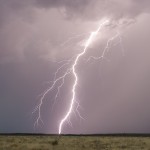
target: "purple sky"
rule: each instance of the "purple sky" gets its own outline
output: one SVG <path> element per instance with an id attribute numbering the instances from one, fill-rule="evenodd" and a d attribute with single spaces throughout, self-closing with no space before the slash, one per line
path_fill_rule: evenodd
<path id="1" fill-rule="evenodd" d="M 79 116 L 72 114 L 69 119 L 72 123 L 72 127 L 66 122 L 63 128 L 63 133 L 87 134 L 94 133 L 150 133 L 150 53 L 150 0 L 127 0 L 123 1 L 119 0 L 24 0 L 1 0 L 0 3 L 0 133 L 27 132 L 58 133 L 58 126 L 60 121 L 68 109 L 71 95 L 71 88 L 73 81 L 72 77 L 67 78 L 64 86 L 56 103 L 52 109 L 56 89 L 48 94 L 41 109 L 41 113 L 44 124 L 34 130 L 34 123 L 38 114 L 31 114 L 39 99 L 38 95 L 42 93 L 49 85 L 47 82 L 53 79 L 54 73 L 59 65 L 55 62 L 70 58 L 83 49 L 82 42 L 89 36 L 85 35 L 71 41 L 62 47 L 62 43 L 72 36 L 93 31 L 97 28 L 99 20 L 103 18 L 110 18 L 112 23 L 121 23 L 121 26 L 108 27 L 106 31 L 102 31 L 101 36 L 89 47 L 88 52 L 85 58 L 91 56 L 97 56 L 101 51 L 106 43 L 106 39 L 110 38 L 116 30 L 120 30 L 124 52 L 124 56 L 119 45 L 113 46 L 107 54 L 107 58 L 111 61 L 91 61 L 86 64 L 83 60 L 78 67 L 79 83 L 77 90 L 77 98 L 81 106 L 80 113 L 85 120 L 80 119 Z"/>

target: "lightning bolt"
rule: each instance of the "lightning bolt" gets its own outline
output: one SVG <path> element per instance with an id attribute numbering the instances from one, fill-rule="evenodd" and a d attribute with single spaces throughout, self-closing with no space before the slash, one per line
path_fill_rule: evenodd
<path id="1" fill-rule="evenodd" d="M 95 37 L 98 33 L 101 28 L 107 23 L 109 22 L 109 20 L 105 20 L 102 24 L 100 24 L 99 28 L 94 32 L 92 32 L 86 43 L 84 48 L 82 52 L 78 54 L 76 58 L 72 67 L 72 72 L 74 76 L 75 80 L 72 88 L 72 97 L 70 106 L 68 111 L 64 118 L 61 120 L 59 127 L 59 133 L 60 135 L 62 131 L 62 127 L 64 123 L 68 118 L 72 111 L 74 103 L 75 103 L 75 98 L 76 92 L 75 92 L 78 81 L 78 76 L 76 72 L 76 67 L 80 58 L 81 57 L 85 54 L 89 46 Z"/>
<path id="2" fill-rule="evenodd" d="M 34 124 L 34 126 L 39 125 L 39 123 L 40 121 L 43 125 L 43 122 L 41 118 L 41 108 L 44 102 L 44 100 L 47 94 L 50 92 L 57 86 L 57 91 L 55 96 L 55 100 L 57 99 L 60 91 L 64 84 L 65 80 L 66 77 L 71 74 L 74 78 L 74 80 L 71 91 L 72 93 L 72 99 L 71 97 L 69 108 L 67 112 L 63 118 L 61 120 L 59 125 L 58 132 L 60 134 L 62 134 L 62 130 L 63 126 L 66 121 L 71 124 L 70 120 L 70 116 L 74 111 L 73 107 L 74 109 L 75 104 L 77 104 L 76 108 L 76 112 L 77 112 L 80 118 L 82 118 L 82 117 L 79 112 L 78 109 L 80 106 L 76 99 L 76 90 L 78 82 L 78 75 L 76 71 L 76 66 L 77 66 L 79 61 L 83 55 L 85 55 L 89 47 L 93 41 L 96 37 L 100 30 L 110 22 L 107 18 L 106 20 L 102 21 L 96 31 L 90 33 L 89 37 L 86 41 L 83 49 L 80 53 L 68 60 L 64 60 L 57 63 L 63 63 L 56 71 L 54 74 L 54 78 L 52 82 L 52 85 L 43 92 L 40 96 L 41 96 L 40 100 L 38 104 L 35 108 L 32 113 L 38 112 L 37 118 Z M 101 56 L 99 57 L 90 56 L 88 60 L 87 61 L 91 60 L 92 59 L 96 60 L 105 58 L 105 55 L 109 50 L 112 45 L 112 41 L 118 37 L 119 37 L 119 43 L 123 42 L 122 41 L 119 31 L 114 36 L 109 39 L 108 40 L 104 49 Z M 76 38 L 83 35 L 84 34 L 81 34 L 74 37 L 69 38 L 67 41 L 60 45 L 63 46 L 71 40 L 71 39 Z M 64 74 L 60 76 L 58 75 L 61 70 L 65 70 L 66 69 L 65 73 Z M 114 46 L 118 44 L 117 42 Z M 71 67 L 69 66 L 71 63 Z"/>

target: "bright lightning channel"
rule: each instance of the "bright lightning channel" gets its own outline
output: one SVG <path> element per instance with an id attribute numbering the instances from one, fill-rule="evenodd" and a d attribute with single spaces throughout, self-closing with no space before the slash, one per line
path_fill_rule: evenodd
<path id="1" fill-rule="evenodd" d="M 91 33 L 90 36 L 85 44 L 85 46 L 82 52 L 78 54 L 76 58 L 72 67 L 72 72 L 75 78 L 75 79 L 72 89 L 72 97 L 70 107 L 67 113 L 63 119 L 61 121 L 59 125 L 59 133 L 60 135 L 62 131 L 62 127 L 64 123 L 68 118 L 72 111 L 75 100 L 75 98 L 76 92 L 75 92 L 78 80 L 78 76 L 76 72 L 76 68 L 75 70 L 77 63 L 78 65 L 78 62 L 81 56 L 85 54 L 89 46 L 95 37 L 98 33 L 101 28 L 106 24 L 110 21 L 109 20 L 105 20 L 104 22 L 100 24 L 99 28 L 94 32 Z"/>

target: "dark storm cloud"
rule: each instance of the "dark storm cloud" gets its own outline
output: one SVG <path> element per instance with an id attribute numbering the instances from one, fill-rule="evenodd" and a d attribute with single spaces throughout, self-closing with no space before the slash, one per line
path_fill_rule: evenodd
<path id="1" fill-rule="evenodd" d="M 124 1 L 116 0 L 78 0 L 54 0 L 38 0 L 36 1 L 37 5 L 38 5 L 45 8 L 64 8 L 63 14 L 67 17 L 69 18 L 76 17 L 84 19 L 92 19 L 92 20 L 96 19 L 100 19 L 100 17 L 111 17 L 115 19 L 119 19 L 123 17 L 129 17 L 133 18 L 141 13 L 150 11 L 149 10 L 150 2 L 147 0 L 142 1 L 138 0 L 128 0 Z"/>
<path id="2" fill-rule="evenodd" d="M 14 0 L 11 1 L 7 0 L 1 0 L 0 3 L 0 23 L 1 25 L 8 21 L 12 19 L 13 21 L 13 17 L 25 17 L 25 16 L 29 19 L 32 15 L 32 11 L 31 10 L 37 7 L 48 8 L 46 9 L 52 8 L 56 8 L 58 9 L 63 8 L 64 10 L 64 14 L 71 17 L 76 16 L 80 18 L 89 19 L 98 19 L 103 16 L 111 16 L 115 18 L 120 17 L 129 16 L 127 17 L 132 17 L 137 15 L 143 12 L 149 12 L 150 2 L 147 0 L 128 0 L 124 1 L 116 0 L 69 0 L 28 0 L 24 1 Z"/>
<path id="3" fill-rule="evenodd" d="M 21 16 L 19 17 L 24 16 L 28 17 L 26 16 L 28 16 L 30 19 L 31 15 L 29 11 L 29 8 L 32 6 L 33 1 L 28 0 L 24 1 L 14 0 L 9 1 L 11 0 L 1 0 L 0 3 L 0 25 L 4 25 L 6 22 L 6 24 L 13 20 L 16 17 Z M 26 11 L 27 9 L 28 11 Z"/>
<path id="4" fill-rule="evenodd" d="M 146 0 L 141 1 L 139 0 L 128 0 L 124 1 L 116 0 L 63 0 L 28 0 L 24 1 L 16 0 L 1 0 L 0 3 L 0 53 L 1 63 L 8 62 L 15 59 L 20 57 L 24 57 L 24 54 L 29 46 L 34 47 L 32 44 L 38 45 L 33 40 L 34 38 L 41 43 L 41 49 L 43 49 L 45 41 L 41 42 L 41 40 L 37 38 L 37 31 L 32 31 L 37 27 L 33 25 L 38 17 L 37 11 L 42 11 L 42 8 L 46 8 L 47 10 L 53 8 L 57 9 L 65 18 L 72 19 L 78 18 L 82 20 L 98 20 L 104 17 L 111 17 L 114 19 L 121 19 L 125 17 L 129 18 L 133 18 L 138 15 L 145 12 L 149 11 L 150 2 Z M 35 53 L 41 51 L 38 47 Z M 42 32 L 40 28 L 38 32 Z M 40 33 L 38 36 L 40 37 Z M 37 56 L 39 55 L 34 54 Z"/>
<path id="5" fill-rule="evenodd" d="M 22 55 L 22 50 L 24 46 L 24 44 L 23 44 L 27 37 L 27 35 L 30 29 L 29 28 L 29 22 L 32 22 L 33 18 L 33 11 L 31 7 L 31 1 L 27 0 L 28 1 L 11 0 L 13 1 L 5 0 L 1 0 L 0 3 L 0 63 L 6 63 L 4 62 L 14 61 L 15 58 L 16 60 L 16 56 L 19 58 L 18 56 Z"/>

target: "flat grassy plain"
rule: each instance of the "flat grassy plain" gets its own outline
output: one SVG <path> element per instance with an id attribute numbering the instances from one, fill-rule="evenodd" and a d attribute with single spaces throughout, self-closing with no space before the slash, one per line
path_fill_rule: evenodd
<path id="1" fill-rule="evenodd" d="M 84 136 L 84 135 L 77 136 L 71 135 L 64 135 L 60 136 L 54 135 L 0 135 L 0 150 L 122 150 L 120 149 L 129 150 L 150 150 L 150 136 L 138 136 L 120 135 L 122 136 L 116 135 L 96 135 L 92 136 L 88 135 Z"/>

